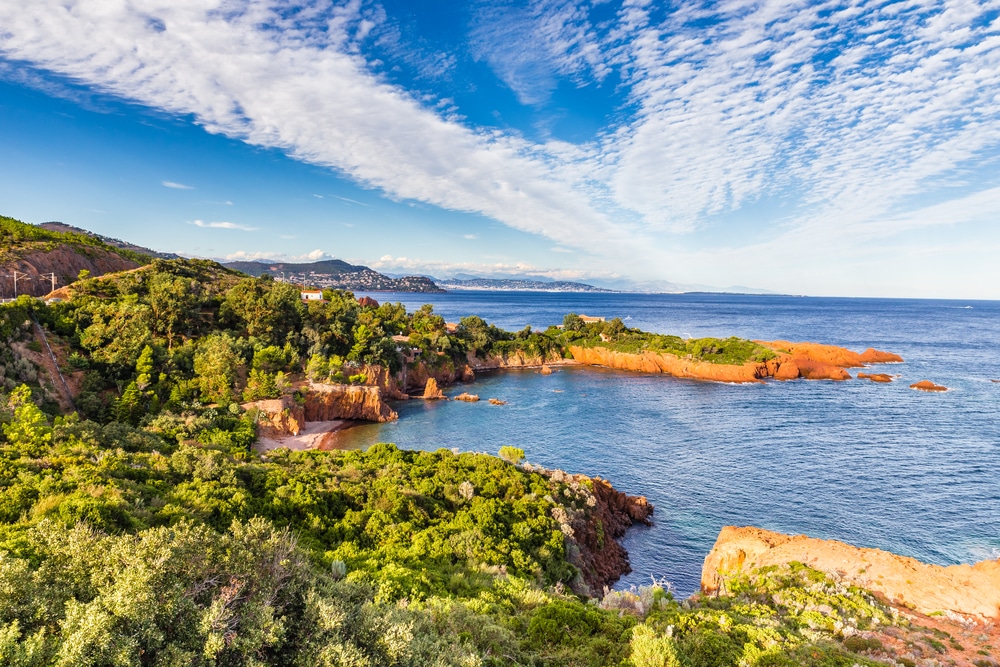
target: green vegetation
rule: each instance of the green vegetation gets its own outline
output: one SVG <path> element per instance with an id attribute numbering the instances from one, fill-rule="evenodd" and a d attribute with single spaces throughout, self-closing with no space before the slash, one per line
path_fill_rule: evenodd
<path id="1" fill-rule="evenodd" d="M 399 304 L 361 305 L 348 292 L 326 291 L 325 302 L 302 303 L 296 289 L 266 278 L 246 278 L 210 262 L 156 260 L 138 271 L 77 282 L 72 300 L 48 305 L 26 297 L 0 307 L 0 603 L 0 665 L 170 665 L 533 666 L 870 665 L 881 646 L 871 631 L 897 622 L 873 597 L 802 566 L 769 569 L 727 582 L 728 596 L 676 601 L 663 584 L 609 594 L 602 601 L 586 598 L 573 522 L 592 521 L 604 533 L 587 485 L 521 465 L 525 451 L 509 445 L 497 457 L 452 451 L 408 452 L 384 443 L 363 452 L 253 452 L 257 416 L 238 402 L 282 395 L 303 378 L 364 384 L 410 363 L 442 368 L 496 355 L 560 356 L 566 343 L 623 345 L 642 334 L 613 321 L 510 333 L 470 316 L 451 328 L 428 306 L 410 314 Z M 62 413 L 23 352 L 31 342 L 31 318 L 39 320 L 80 384 L 75 413 Z M 701 355 L 734 355 L 701 347 Z"/>
<path id="2" fill-rule="evenodd" d="M 740 365 L 749 362 L 764 362 L 777 356 L 773 351 L 750 340 L 731 337 L 725 339 L 713 338 L 685 339 L 675 335 L 656 334 L 626 327 L 621 319 L 615 318 L 606 322 L 585 322 L 577 315 L 571 313 L 565 317 L 561 334 L 558 338 L 562 344 L 586 347 L 605 347 L 615 351 L 634 354 L 644 352 L 665 353 L 712 363 Z"/>
<path id="3" fill-rule="evenodd" d="M 13 218 L 0 215 L 0 263 L 14 259 L 26 252 L 36 251 L 47 252 L 55 249 L 60 245 L 67 245 L 85 254 L 92 250 L 99 250 L 113 253 L 142 265 L 150 261 L 149 257 L 130 250 L 113 247 L 90 235 L 68 232 L 55 232 L 22 222 Z"/>

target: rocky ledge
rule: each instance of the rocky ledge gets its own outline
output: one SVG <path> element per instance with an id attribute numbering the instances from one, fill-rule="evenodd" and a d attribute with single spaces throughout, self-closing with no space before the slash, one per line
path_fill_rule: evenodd
<path id="1" fill-rule="evenodd" d="M 881 596 L 891 604 L 927 615 L 994 623 L 1000 619 L 1000 559 L 969 565 L 936 566 L 876 549 L 859 548 L 838 541 L 815 539 L 803 535 L 791 536 L 758 528 L 729 526 L 722 529 L 713 548 L 704 561 L 701 584 L 703 594 L 725 592 L 726 582 L 736 576 L 760 567 L 782 565 L 799 562 Z"/>
<path id="2" fill-rule="evenodd" d="M 653 506 L 644 496 L 631 496 L 613 488 L 609 482 L 601 478 L 563 472 L 525 464 L 523 469 L 545 475 L 554 482 L 567 484 L 565 498 L 561 498 L 553 514 L 567 540 L 567 559 L 579 569 L 582 580 L 572 586 L 576 592 L 583 595 L 601 597 L 606 589 L 623 575 L 632 572 L 627 551 L 618 542 L 634 524 L 652 525 Z"/>
<path id="3" fill-rule="evenodd" d="M 603 347 L 569 346 L 569 351 L 577 362 L 587 365 L 603 366 L 614 369 L 666 374 L 677 377 L 735 383 L 759 382 L 769 378 L 780 380 L 805 379 L 851 380 L 847 368 L 862 367 L 875 363 L 903 362 L 899 355 L 870 348 L 861 354 L 835 346 L 812 343 L 792 343 L 785 341 L 754 341 L 775 351 L 776 357 L 765 362 L 750 362 L 740 365 L 718 364 L 692 359 L 682 358 L 666 353 L 645 352 L 636 354 L 619 352 Z"/>

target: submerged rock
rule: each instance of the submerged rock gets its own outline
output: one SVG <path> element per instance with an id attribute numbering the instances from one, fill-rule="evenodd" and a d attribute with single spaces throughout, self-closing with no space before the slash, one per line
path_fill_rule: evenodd
<path id="1" fill-rule="evenodd" d="M 891 383 L 893 380 L 892 375 L 881 373 L 870 374 L 862 372 L 857 375 L 858 379 L 866 379 L 876 383 Z"/>

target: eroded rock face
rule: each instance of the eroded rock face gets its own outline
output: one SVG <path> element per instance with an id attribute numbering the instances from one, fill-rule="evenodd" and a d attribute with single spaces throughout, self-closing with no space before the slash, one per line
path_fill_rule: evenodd
<path id="1" fill-rule="evenodd" d="M 305 399 L 304 410 L 306 421 L 327 421 L 339 419 L 347 419 L 382 422 L 392 421 L 398 419 L 398 415 L 383 399 L 380 389 L 375 386 L 359 386 L 332 384 L 310 383 Z"/>
<path id="2" fill-rule="evenodd" d="M 759 567 L 799 562 L 885 596 L 892 603 L 912 608 L 923 614 L 950 613 L 982 620 L 1000 620 L 1000 559 L 971 565 L 936 566 L 876 549 L 859 548 L 838 541 L 814 539 L 803 535 L 792 536 L 752 527 L 729 527 L 722 528 L 713 548 L 704 561 L 701 584 L 702 593 L 711 594 L 725 587 L 726 581 L 736 575 Z"/>
<path id="3" fill-rule="evenodd" d="M 910 385 L 910 388 L 921 391 L 934 392 L 943 392 L 948 390 L 948 388 L 944 386 L 936 384 L 928 380 L 923 380 Z"/>

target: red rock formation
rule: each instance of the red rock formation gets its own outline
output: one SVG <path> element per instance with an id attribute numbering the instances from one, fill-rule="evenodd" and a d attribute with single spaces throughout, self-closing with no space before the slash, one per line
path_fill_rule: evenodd
<path id="1" fill-rule="evenodd" d="M 339 419 L 348 419 L 381 422 L 397 420 L 399 415 L 383 400 L 379 387 L 310 383 L 304 406 L 306 421 L 327 421 Z"/>
<path id="2" fill-rule="evenodd" d="M 943 392 L 948 390 L 948 388 L 944 386 L 936 384 L 928 380 L 923 380 L 910 385 L 911 389 L 930 392 Z"/>
<path id="3" fill-rule="evenodd" d="M 362 296 L 358 301 L 359 306 L 364 307 L 378 308 L 380 304 L 376 300 L 368 296 Z"/>
<path id="4" fill-rule="evenodd" d="M 477 395 L 475 395 L 465 392 L 454 397 L 453 400 L 467 402 L 478 402 L 481 398 Z"/>
<path id="5" fill-rule="evenodd" d="M 498 405 L 496 406 L 506 405 L 506 402 L 500 399 L 496 398 L 491 398 L 487 401 L 492 405 Z"/>
<path id="6" fill-rule="evenodd" d="M 569 351 L 575 360 L 586 365 L 598 365 L 616 369 L 665 374 L 686 378 L 737 383 L 758 382 L 766 378 L 785 380 L 801 378 L 815 379 L 846 380 L 852 378 L 844 368 L 864 365 L 863 358 L 903 361 L 898 355 L 869 349 L 861 355 L 839 347 L 808 343 L 794 344 L 778 341 L 771 343 L 756 341 L 779 352 L 777 357 L 766 362 L 748 362 L 742 365 L 717 364 L 691 359 L 683 359 L 671 354 L 647 352 L 635 354 L 618 352 L 602 347 L 569 346 Z"/>
<path id="7" fill-rule="evenodd" d="M 553 372 L 551 368 L 547 365 L 543 364 L 538 372 L 542 375 L 551 375 Z"/>
<path id="8" fill-rule="evenodd" d="M 304 426 L 306 420 L 303 406 L 289 394 L 277 399 L 261 400 L 243 404 L 244 410 L 259 409 L 258 424 L 258 432 L 261 437 L 276 439 L 298 435 Z"/>
<path id="9" fill-rule="evenodd" d="M 902 362 L 903 358 L 893 353 L 880 351 L 870 348 L 861 354 L 837 346 L 806 342 L 795 343 L 779 340 L 777 341 L 754 341 L 777 352 L 786 354 L 793 359 L 807 359 L 815 363 L 844 368 L 862 367 L 871 363 L 879 363 Z"/>
<path id="10" fill-rule="evenodd" d="M 892 603 L 911 608 L 923 614 L 952 613 L 981 620 L 1000 620 L 1000 559 L 971 565 L 936 566 L 880 550 L 859 548 L 836 541 L 815 539 L 803 535 L 791 536 L 752 527 L 729 527 L 722 528 L 713 548 L 704 561 L 701 585 L 703 594 L 715 593 L 734 575 L 760 567 L 799 562 L 882 595 Z"/>
<path id="11" fill-rule="evenodd" d="M 422 396 L 423 399 L 430 400 L 435 400 L 446 399 L 446 397 L 440 389 L 435 379 L 432 377 L 427 380 Z"/>
<path id="12" fill-rule="evenodd" d="M 887 374 L 881 373 L 870 374 L 862 372 L 857 375 L 858 379 L 868 379 L 873 382 L 878 383 L 891 383 L 893 380 L 892 376 Z"/>

